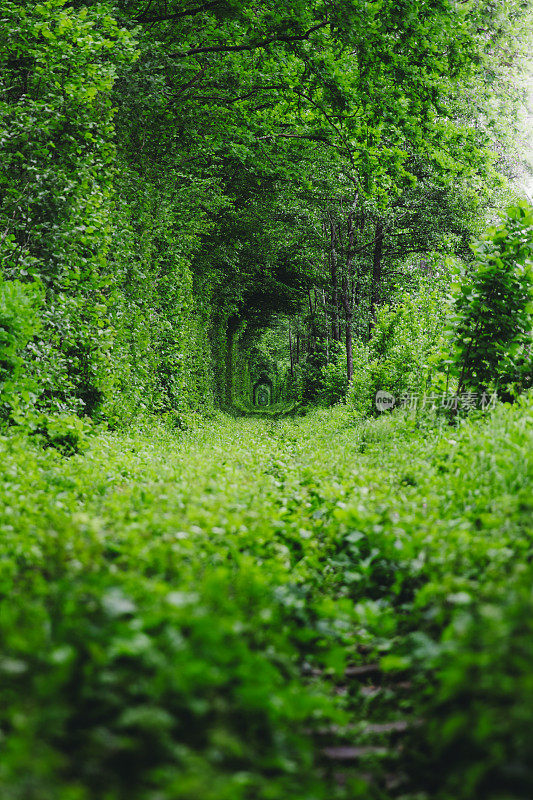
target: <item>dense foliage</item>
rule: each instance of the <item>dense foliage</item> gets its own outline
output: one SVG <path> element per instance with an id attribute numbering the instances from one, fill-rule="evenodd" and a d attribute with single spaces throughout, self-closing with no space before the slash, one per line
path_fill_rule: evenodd
<path id="1" fill-rule="evenodd" d="M 10 0 L 2 5 L 0 33 L 0 137 L 3 153 L 0 181 L 0 251 L 3 279 L 29 285 L 44 295 L 37 327 L 14 349 L 33 388 L 4 389 L 2 418 L 15 421 L 31 412 L 78 413 L 122 425 L 147 409 L 181 414 L 250 398 L 254 352 L 266 327 L 276 319 L 291 319 L 298 341 L 290 356 L 292 381 L 278 369 L 278 383 L 307 402 L 333 402 L 343 397 L 354 372 L 354 340 L 365 345 L 375 329 L 381 305 L 417 288 L 419 277 L 449 255 L 468 258 L 468 240 L 482 229 L 486 206 L 500 205 L 516 160 L 511 132 L 520 97 L 520 72 L 528 38 L 516 32 L 527 26 L 529 9 L 522 4 L 432 2 L 421 4 L 329 2 L 272 4 L 222 0 L 184 7 L 178 2 L 79 3 L 54 0 L 33 4 Z M 339 371 L 344 351 L 346 378 Z M 322 367 L 329 377 L 316 381 Z"/>
<path id="2" fill-rule="evenodd" d="M 102 0 L 2 0 L 0 18 L 0 797 L 14 800 L 530 800 L 532 789 L 531 503 L 533 216 L 517 189 L 524 159 L 518 136 L 532 8 L 524 1 L 454 0 L 276 0 Z"/>

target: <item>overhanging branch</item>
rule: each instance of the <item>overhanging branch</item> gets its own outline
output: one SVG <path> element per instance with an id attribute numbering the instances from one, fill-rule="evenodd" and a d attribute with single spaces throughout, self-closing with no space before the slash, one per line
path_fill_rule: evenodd
<path id="1" fill-rule="evenodd" d="M 220 4 L 220 0 L 214 0 L 199 6 L 183 10 L 184 11 L 150 17 L 146 16 L 151 4 L 150 2 L 146 10 L 142 14 L 135 18 L 135 21 L 144 24 L 152 25 L 159 22 L 170 21 L 174 21 L 187 16 L 194 16 L 215 7 Z"/>
<path id="2" fill-rule="evenodd" d="M 191 48 L 182 52 L 173 53 L 171 57 L 178 58 L 184 58 L 193 55 L 205 53 L 245 52 L 267 47 L 268 45 L 276 43 L 290 43 L 303 41 L 309 38 L 312 33 L 329 25 L 329 21 L 326 20 L 312 27 L 303 34 L 290 36 L 288 35 L 281 35 L 275 36 L 256 42 L 251 42 L 247 44 L 235 45 L 217 45 L 202 47 Z"/>

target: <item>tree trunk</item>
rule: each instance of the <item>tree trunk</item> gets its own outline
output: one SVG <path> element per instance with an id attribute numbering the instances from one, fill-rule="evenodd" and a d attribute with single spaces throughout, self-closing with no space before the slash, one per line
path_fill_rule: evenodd
<path id="1" fill-rule="evenodd" d="M 336 236 L 335 226 L 332 218 L 330 218 L 330 262 L 331 276 L 332 298 L 333 313 L 332 318 L 332 337 L 334 341 L 340 341 L 340 329 L 338 311 L 338 292 L 337 269 Z"/>
<path id="2" fill-rule="evenodd" d="M 324 313 L 325 325 L 325 332 L 326 354 L 326 363 L 329 364 L 329 343 L 328 322 L 327 307 L 325 290 L 322 288 L 322 296 Z"/>
<path id="3" fill-rule="evenodd" d="M 377 309 L 381 290 L 382 268 L 383 240 L 383 224 L 381 220 L 377 220 L 375 230 L 375 237 L 373 259 L 370 311 L 369 328 L 369 338 L 371 338 L 373 329 L 375 325 Z"/>
<path id="4" fill-rule="evenodd" d="M 311 288 L 308 288 L 309 316 L 308 334 L 309 340 L 309 345 L 311 350 L 317 337 L 316 324 L 316 319 L 315 314 L 316 308 L 313 307 L 312 294 Z"/>
<path id="5" fill-rule="evenodd" d="M 352 326 L 353 312 L 350 306 L 350 298 L 348 286 L 348 277 L 344 275 L 343 282 L 343 303 L 345 314 L 345 336 L 346 348 L 347 370 L 347 376 L 348 382 L 351 382 L 353 375 L 353 360 L 352 337 Z"/>
<path id="6" fill-rule="evenodd" d="M 291 378 L 294 374 L 294 361 L 292 341 L 291 323 L 289 319 L 288 328 L 289 341 L 290 363 L 290 372 Z"/>
<path id="7" fill-rule="evenodd" d="M 353 315 L 352 296 L 352 292 L 350 292 L 350 281 L 352 270 L 352 263 L 355 246 L 354 215 L 356 210 L 349 213 L 347 221 L 348 229 L 348 244 L 346 258 L 346 269 L 342 283 L 342 297 L 345 319 L 345 332 L 347 367 L 347 376 L 348 382 L 352 382 L 353 374 L 352 324 Z"/>

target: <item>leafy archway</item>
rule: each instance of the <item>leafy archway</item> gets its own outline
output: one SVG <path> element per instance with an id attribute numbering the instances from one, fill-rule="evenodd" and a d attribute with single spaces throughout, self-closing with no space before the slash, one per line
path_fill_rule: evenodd
<path id="1" fill-rule="evenodd" d="M 271 379 L 267 375 L 263 375 L 253 384 L 253 404 L 262 407 L 271 405 L 273 394 L 273 384 Z"/>

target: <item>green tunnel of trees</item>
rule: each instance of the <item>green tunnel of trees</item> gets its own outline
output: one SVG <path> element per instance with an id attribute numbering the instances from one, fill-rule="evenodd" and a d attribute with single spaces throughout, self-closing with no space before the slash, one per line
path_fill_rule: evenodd
<path id="1" fill-rule="evenodd" d="M 0 0 L 0 800 L 530 800 L 533 796 L 533 564 L 531 468 L 533 413 L 533 207 L 523 196 L 533 170 L 526 137 L 532 22 L 529 0 Z"/>
<path id="2" fill-rule="evenodd" d="M 386 315 L 410 296 L 411 329 L 432 326 L 421 318 L 445 298 L 457 266 L 471 263 L 470 239 L 480 233 L 493 210 L 513 198 L 511 183 L 522 167 L 513 127 L 522 100 L 528 7 L 521 3 L 381 2 L 361 5 L 348 1 L 249 3 L 225 0 L 187 5 L 175 1 L 88 3 L 47 0 L 37 4 L 8 0 L 2 4 L 0 136 L 3 150 L 0 178 L 1 323 L 3 332 L 1 412 L 4 421 L 21 421 L 33 412 L 76 413 L 121 426 L 145 410 L 183 413 L 254 400 L 253 386 L 262 372 L 272 381 L 271 398 L 332 403 L 344 398 L 362 365 L 382 356 L 397 324 Z"/>

